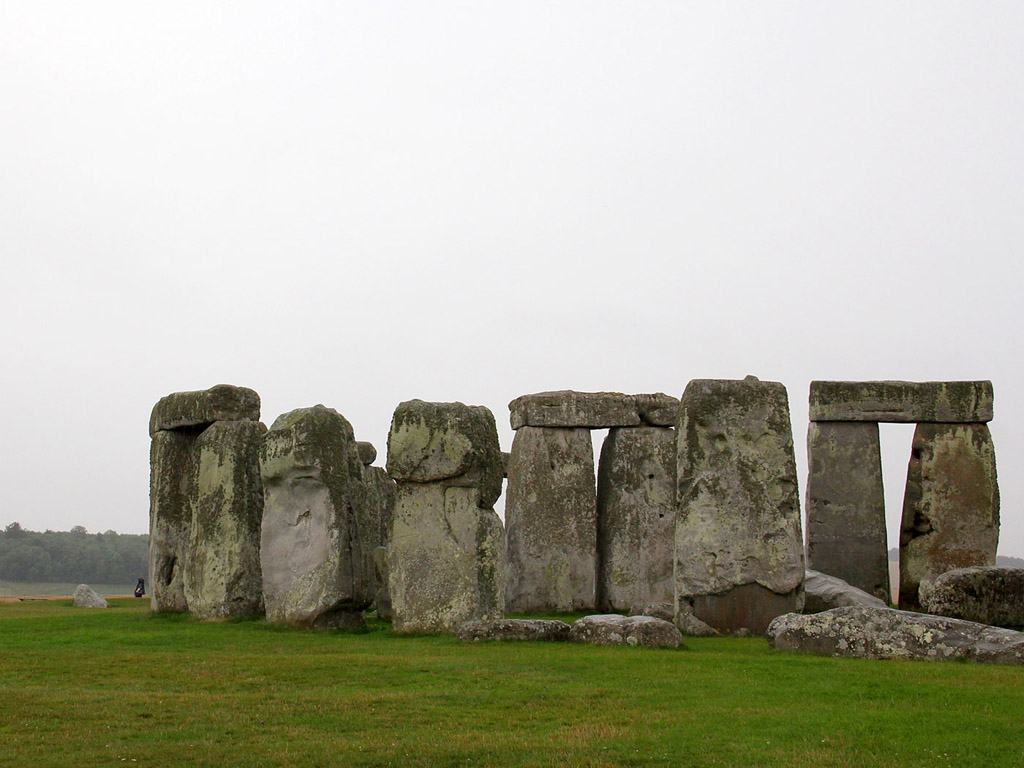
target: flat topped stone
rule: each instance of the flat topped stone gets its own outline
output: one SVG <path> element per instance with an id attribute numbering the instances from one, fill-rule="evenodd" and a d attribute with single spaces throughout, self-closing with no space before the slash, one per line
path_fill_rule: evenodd
<path id="1" fill-rule="evenodd" d="M 487 641 L 564 641 L 569 638 L 570 626 L 564 622 L 556 620 L 497 619 L 489 621 L 481 620 L 467 622 L 460 627 L 457 633 L 458 638 L 464 642 Z"/>
<path id="2" fill-rule="evenodd" d="M 993 389 L 991 381 L 956 381 L 934 382 L 880 381 L 854 382 L 830 381 L 811 381 L 809 402 L 811 421 L 862 421 L 908 423 L 983 423 L 993 420 Z"/>
<path id="3" fill-rule="evenodd" d="M 949 570 L 930 581 L 922 582 L 920 586 L 920 601 L 923 609 L 933 614 L 1004 627 L 1024 627 L 1024 569 L 999 566 L 981 566 Z"/>
<path id="4" fill-rule="evenodd" d="M 585 616 L 576 621 L 570 630 L 569 637 L 570 641 L 599 645 L 621 645 L 655 647 L 679 647 L 682 643 L 682 635 L 679 629 L 669 621 L 649 616 L 623 616 L 615 614 Z"/>
<path id="5" fill-rule="evenodd" d="M 206 390 L 173 393 L 160 399 L 154 407 L 150 419 L 149 432 L 151 436 L 162 431 L 207 425 L 219 421 L 258 421 L 260 417 L 260 397 L 253 389 L 222 384 Z"/>
<path id="6" fill-rule="evenodd" d="M 645 425 L 675 427 L 681 401 L 677 398 L 663 393 L 653 393 L 651 394 L 639 394 L 635 395 L 639 416 Z"/>
<path id="7" fill-rule="evenodd" d="M 600 392 L 592 393 L 562 390 L 525 395 L 517 398 L 509 404 L 511 427 L 517 429 L 526 426 L 541 427 L 602 429 L 620 426 L 638 426 L 641 421 L 635 396 L 620 393 Z"/>

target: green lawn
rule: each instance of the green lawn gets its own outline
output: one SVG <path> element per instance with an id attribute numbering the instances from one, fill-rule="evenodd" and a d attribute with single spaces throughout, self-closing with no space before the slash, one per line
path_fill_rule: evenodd
<path id="1" fill-rule="evenodd" d="M 380 624 L 362 635 L 280 629 L 261 622 L 204 623 L 178 616 L 152 616 L 146 600 L 124 599 L 105 610 L 71 608 L 68 601 L 0 603 L 0 766 L 184 765 L 234 766 L 505 765 L 528 766 L 856 766 L 1024 766 L 1024 669 L 959 663 L 877 662 L 820 658 L 774 651 L 756 638 L 687 639 L 686 649 L 675 651 L 551 644 L 462 644 L 450 637 L 399 637 Z"/>

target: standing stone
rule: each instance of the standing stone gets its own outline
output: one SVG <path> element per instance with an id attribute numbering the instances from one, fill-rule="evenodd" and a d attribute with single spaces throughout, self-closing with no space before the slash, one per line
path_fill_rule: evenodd
<path id="1" fill-rule="evenodd" d="M 160 431 L 152 436 L 151 449 L 149 565 L 149 580 L 152 610 L 156 612 L 184 612 L 188 610 L 183 587 L 183 575 L 192 517 L 190 497 L 190 489 L 193 436 L 179 431 Z"/>
<path id="2" fill-rule="evenodd" d="M 191 519 L 188 548 L 183 575 L 183 591 L 190 613 L 200 618 L 221 618 L 261 614 L 263 610 L 259 549 L 263 496 L 259 473 L 259 452 L 266 429 L 262 422 L 248 421 L 219 421 L 204 430 L 194 443 Z"/>
<path id="3" fill-rule="evenodd" d="M 370 605 L 376 590 L 373 556 L 379 541 L 383 500 L 368 492 L 363 474 L 374 476 L 364 464 L 349 421 L 332 409 L 319 405 L 282 414 L 271 426 L 259 456 L 265 498 L 261 534 L 261 557 L 266 614 L 269 621 L 322 628 L 362 626 L 362 611 Z"/>
<path id="4" fill-rule="evenodd" d="M 607 612 L 639 609 L 648 604 L 673 602 L 673 556 L 675 521 L 674 495 L 675 476 L 675 434 L 673 428 L 655 427 L 611 428 L 602 448 L 597 483 L 598 569 L 597 592 L 597 608 Z"/>
<path id="5" fill-rule="evenodd" d="M 415 400 L 401 403 L 395 412 L 388 441 L 388 472 L 398 483 L 387 563 L 394 629 L 404 632 L 456 632 L 466 621 L 501 619 L 504 609 L 502 587 L 504 580 L 502 524 L 492 507 L 501 492 L 502 460 L 494 418 L 487 408 L 459 403 L 431 403 Z"/>
<path id="6" fill-rule="evenodd" d="M 595 476 L 591 432 L 587 429 L 521 427 L 516 432 L 508 465 L 508 485 L 506 505 L 506 551 L 509 574 L 506 602 L 508 611 L 524 612 L 589 610 L 595 606 L 596 559 L 597 543 Z"/>
<path id="7" fill-rule="evenodd" d="M 884 501 L 878 424 L 873 422 L 810 422 L 807 441 L 809 468 L 806 501 L 807 567 L 838 578 L 888 603 L 890 592 Z"/>
<path id="8" fill-rule="evenodd" d="M 387 579 L 387 567 L 384 552 L 390 540 L 398 486 L 382 467 L 363 466 L 362 480 L 365 490 L 365 503 L 358 515 L 358 524 L 362 539 L 362 567 L 374 594 L 373 606 L 381 618 L 390 618 L 391 613 Z"/>
<path id="9" fill-rule="evenodd" d="M 921 581 L 933 579 L 946 571 L 958 568 L 994 565 L 999 534 L 999 498 L 994 449 L 988 427 L 983 424 L 919 424 L 914 433 L 905 494 L 900 539 L 900 581 L 899 604 L 901 608 L 916 609 L 920 607 L 918 591 Z"/>
<path id="10" fill-rule="evenodd" d="M 783 384 L 748 378 L 742 381 L 696 380 L 689 383 L 683 395 L 677 430 L 677 516 L 675 540 L 675 585 L 677 614 L 692 608 L 692 614 L 716 629 L 733 631 L 745 628 L 762 634 L 773 617 L 802 608 L 803 551 L 794 454 L 787 395 Z"/>

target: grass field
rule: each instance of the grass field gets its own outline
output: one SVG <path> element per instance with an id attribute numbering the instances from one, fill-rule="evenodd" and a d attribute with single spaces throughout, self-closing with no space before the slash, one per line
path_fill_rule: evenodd
<path id="1" fill-rule="evenodd" d="M 378 765 L 651 766 L 1019 766 L 1024 764 L 1024 669 L 959 663 L 883 662 L 822 658 L 772 651 L 761 638 L 687 639 L 686 649 L 676 651 L 553 644 L 462 644 L 450 637 L 400 637 L 381 624 L 360 635 L 276 628 L 261 621 L 205 623 L 180 616 L 153 616 L 144 600 L 123 599 L 106 610 L 74 609 L 67 600 L 0 604 L 0 766 L 191 765 L 218 766 L 374 766 Z"/>

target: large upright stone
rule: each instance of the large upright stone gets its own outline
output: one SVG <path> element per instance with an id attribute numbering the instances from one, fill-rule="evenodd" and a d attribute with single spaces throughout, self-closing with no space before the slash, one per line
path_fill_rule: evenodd
<path id="1" fill-rule="evenodd" d="M 602 447 L 597 480 L 597 519 L 598 555 L 597 608 L 603 611 L 630 611 L 651 604 L 673 602 L 673 554 L 675 522 L 675 434 L 673 429 L 661 427 L 628 427 L 611 429 Z"/>
<path id="2" fill-rule="evenodd" d="M 387 563 L 394 629 L 406 632 L 456 632 L 466 621 L 500 619 L 504 609 L 502 586 L 504 582 L 502 523 L 491 507 L 501 492 L 502 460 L 494 418 L 487 408 L 459 403 L 431 403 L 415 400 L 401 403 L 395 412 L 388 441 L 388 472 L 398 483 Z"/>
<path id="3" fill-rule="evenodd" d="M 202 427 L 218 421 L 236 421 L 245 420 L 258 421 L 260 416 L 260 397 L 254 390 L 230 385 L 218 385 L 206 390 L 174 393 L 164 397 L 154 406 L 150 421 L 150 436 L 165 430 Z"/>
<path id="4" fill-rule="evenodd" d="M 191 508 L 192 454 L 193 436 L 178 431 L 161 431 L 152 436 L 150 455 L 151 474 L 150 482 L 149 580 L 151 609 L 156 612 L 184 612 L 188 610 L 183 587 L 183 575 L 191 525 L 192 512 Z"/>
<path id="5" fill-rule="evenodd" d="M 901 381 L 874 381 L 864 382 L 812 381 L 810 388 L 810 421 L 857 421 L 911 423 L 980 423 L 992 420 L 993 404 L 993 389 L 990 381 L 911 382 Z"/>
<path id="6" fill-rule="evenodd" d="M 590 430 L 586 429 L 523 427 L 516 431 L 508 464 L 508 484 L 505 510 L 506 530 L 506 551 L 509 574 L 506 601 L 508 611 L 524 612 L 588 610 L 595 607 L 596 555 L 597 550 L 596 495 L 593 452 Z"/>
<path id="7" fill-rule="evenodd" d="M 562 390 L 525 395 L 517 398 L 509 404 L 511 427 L 516 430 L 525 426 L 561 428 L 607 428 L 621 426 L 635 426 L 641 423 L 637 401 L 634 396 L 620 393 L 599 392 L 595 393 Z"/>
<path id="8" fill-rule="evenodd" d="M 258 421 L 218 421 L 203 431 L 194 444 L 192 512 L 188 547 L 183 576 L 183 590 L 189 613 L 202 618 L 221 618 L 261 614 L 263 610 L 262 585 L 259 550 L 263 495 L 259 472 L 259 451 L 267 428 Z"/>
<path id="9" fill-rule="evenodd" d="M 806 501 L 807 567 L 838 578 L 857 588 L 888 602 L 890 594 L 884 500 L 878 425 L 873 422 L 810 422 L 808 432 L 808 477 Z"/>
<path id="10" fill-rule="evenodd" d="M 999 497 L 994 449 L 988 427 L 983 424 L 919 424 L 914 433 L 905 494 L 900 539 L 900 581 L 899 604 L 901 608 L 916 609 L 920 607 L 918 592 L 920 583 L 956 568 L 994 565 L 999 535 Z"/>
<path id="11" fill-rule="evenodd" d="M 730 631 L 745 628 L 762 634 L 773 617 L 802 608 L 803 551 L 794 454 L 786 389 L 781 383 L 746 380 L 693 380 L 683 394 L 677 430 L 677 516 L 675 540 L 675 573 L 676 613 L 685 613 L 688 605 L 695 616 L 716 629 Z"/>
<path id="12" fill-rule="evenodd" d="M 373 550 L 380 545 L 378 513 L 363 481 L 369 467 L 364 468 L 350 423 L 335 410 L 319 405 L 292 411 L 277 418 L 266 436 L 259 458 L 265 497 L 261 536 L 261 557 L 266 614 L 269 621 L 324 628 L 357 626 L 363 623 L 362 612 L 374 598 Z"/>

